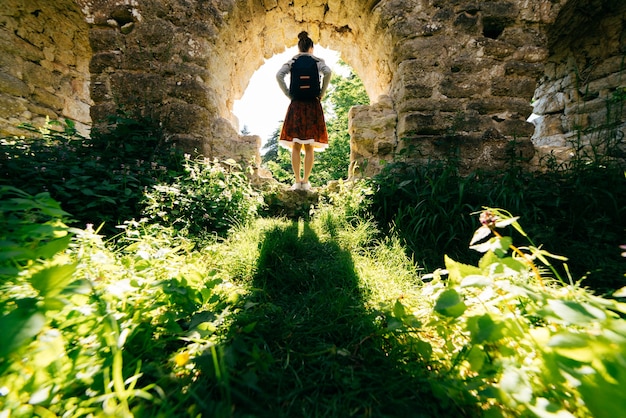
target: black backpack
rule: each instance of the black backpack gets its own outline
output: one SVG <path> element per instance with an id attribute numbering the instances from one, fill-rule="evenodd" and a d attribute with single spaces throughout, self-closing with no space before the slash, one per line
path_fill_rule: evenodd
<path id="1" fill-rule="evenodd" d="M 308 55 L 302 55 L 295 60 L 291 67 L 291 75 L 289 91 L 292 99 L 303 100 L 313 100 L 320 96 L 321 91 L 319 73 L 316 60 Z"/>

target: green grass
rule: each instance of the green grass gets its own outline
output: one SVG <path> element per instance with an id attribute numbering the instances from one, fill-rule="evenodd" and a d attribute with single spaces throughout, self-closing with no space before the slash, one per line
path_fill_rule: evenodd
<path id="1" fill-rule="evenodd" d="M 378 308 L 411 290 L 418 278 L 414 266 L 404 257 L 402 249 L 390 243 L 374 243 L 360 225 L 348 229 L 330 214 L 317 215 L 313 223 L 282 220 L 260 220 L 255 227 L 226 244 L 230 254 L 250 254 L 251 235 L 257 238 L 258 252 L 254 269 L 244 268 L 240 264 L 249 264 L 255 257 L 246 257 L 238 262 L 231 260 L 228 268 L 235 272 L 253 270 L 252 276 L 240 276 L 237 283 L 249 291 L 242 302 L 244 308 L 235 317 L 233 324 L 224 338 L 224 360 L 229 375 L 227 386 L 236 416 L 277 417 L 347 417 L 352 416 L 397 417 L 442 416 L 445 410 L 455 410 L 454 406 L 434 402 L 424 364 L 409 362 L 410 358 L 386 339 Z"/>
<path id="2" fill-rule="evenodd" d="M 620 389 L 626 378 L 619 366 L 626 348 L 625 305 L 597 297 L 574 284 L 555 281 L 543 266 L 536 269 L 521 252 L 540 260 L 550 255 L 534 246 L 514 248 L 509 237 L 484 239 L 498 227 L 512 226 L 521 233 L 521 227 L 503 211 L 493 211 L 481 228 L 482 234 L 475 240 L 485 253 L 476 267 L 446 259 L 449 279 L 440 270 L 426 281 L 398 237 L 383 237 L 373 221 L 353 214 L 356 197 L 346 194 L 329 199 L 342 205 L 321 204 L 309 221 L 262 217 L 231 230 L 228 237 L 198 244 L 175 229 L 143 221 L 128 221 L 115 243 L 107 242 L 90 227 L 85 230 L 70 229 L 62 221 L 67 214 L 47 195 L 30 196 L 15 189 L 2 189 L 0 242 L 12 251 L 0 258 L 0 323 L 8 342 L 0 353 L 0 385 L 4 411 L 11 411 L 11 417 L 58 416 L 172 417 L 430 417 L 529 416 L 559 411 L 562 416 L 590 417 L 602 410 L 612 417 L 623 401 Z M 602 394 L 611 394 L 599 403 L 592 401 Z"/>
<path id="3" fill-rule="evenodd" d="M 0 189 L 0 323 L 4 339 L 0 349 L 0 416 L 235 417 L 439 417 L 546 416 L 614 416 L 623 403 L 625 332 L 623 317 L 626 307 L 612 299 L 597 298 L 576 284 L 587 273 L 584 284 L 610 293 L 624 285 L 624 261 L 619 248 L 626 225 L 626 184 L 621 166 L 584 158 L 566 170 L 537 174 L 520 172 L 515 166 L 504 172 L 459 176 L 453 165 L 435 164 L 422 167 L 393 164 L 378 178 L 321 191 L 322 202 L 302 220 L 271 217 L 239 167 L 171 153 L 158 134 L 138 126 L 127 120 L 119 131 L 90 143 L 71 132 L 42 132 L 43 138 L 3 140 L 0 169 L 5 174 Z M 519 214 L 530 238 L 551 252 L 571 257 L 571 267 L 540 265 L 548 254 L 536 248 L 511 220 L 502 234 L 481 244 L 491 250 L 482 255 L 467 247 L 479 222 L 471 215 L 485 204 Z M 159 145 L 153 162 L 139 159 L 146 141 Z M 81 171 L 80 182 L 58 181 Z M 40 176 L 21 176 L 45 164 Z M 535 257 L 536 270 L 522 254 Z M 91 158 L 95 152 L 112 158 Z"/>

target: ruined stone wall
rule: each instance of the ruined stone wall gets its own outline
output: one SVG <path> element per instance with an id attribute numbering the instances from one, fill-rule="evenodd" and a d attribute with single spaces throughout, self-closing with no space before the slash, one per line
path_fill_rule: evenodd
<path id="1" fill-rule="evenodd" d="M 296 43 L 298 31 L 307 30 L 318 44 L 342 51 L 355 70 L 369 75 L 363 78 L 369 94 L 374 98 L 387 90 L 392 76 L 388 58 L 391 39 L 377 23 L 379 14 L 372 9 L 374 2 L 354 7 L 354 2 L 334 1 L 291 1 L 283 0 L 205 1 L 199 0 L 169 1 L 83 0 L 88 19 L 91 24 L 90 39 L 93 55 L 90 67 L 92 82 L 91 96 L 94 103 L 91 113 L 96 125 L 120 109 L 159 121 L 172 141 L 185 149 L 216 157 L 234 157 L 245 160 L 258 159 L 259 137 L 239 137 L 233 126 L 238 126 L 232 112 L 233 103 L 242 96 L 253 73 L 263 64 L 264 60 Z M 268 97 L 258 106 L 272 106 L 272 97 Z M 267 81 L 276 87 L 276 97 L 281 93 L 274 79 Z"/>
<path id="2" fill-rule="evenodd" d="M 130 0 L 62 0 L 58 2 L 7 0 L 0 14 L 0 101 L 0 124 L 6 132 L 14 122 L 32 121 L 42 116 L 69 117 L 86 125 L 106 126 L 108 116 L 121 112 L 158 121 L 173 144 L 212 157 L 259 161 L 259 137 L 238 135 L 232 104 L 241 97 L 254 71 L 273 55 L 296 43 L 298 31 L 307 30 L 318 44 L 338 51 L 363 81 L 373 105 L 353 109 L 350 125 L 352 139 L 351 166 L 355 174 L 371 175 L 399 154 L 416 165 L 428 160 L 459 156 L 464 170 L 505 165 L 512 151 L 524 161 L 537 161 L 536 150 L 543 146 L 542 137 L 564 138 L 575 124 L 593 124 L 600 113 L 588 109 L 601 106 L 584 94 L 574 94 L 567 83 L 575 67 L 590 91 L 598 91 L 598 97 L 619 90 L 623 44 L 623 3 L 612 0 Z M 593 9 L 596 26 L 579 21 L 571 30 L 572 19 L 588 15 L 583 8 Z M 535 96 L 536 127 L 528 121 Z M 273 106 L 272 97 L 266 97 L 258 106 Z M 581 96 L 587 110 L 581 111 Z"/>
<path id="3" fill-rule="evenodd" d="M 389 148 L 387 134 L 376 137 L 358 119 L 368 120 L 381 111 L 374 107 L 371 112 L 361 109 L 353 114 L 352 133 L 354 157 L 358 166 L 365 167 L 364 175 L 373 174 L 400 152 L 408 162 L 421 163 L 430 160 L 458 156 L 463 170 L 487 166 L 491 167 L 504 165 L 508 158 L 509 143 L 514 140 L 518 156 L 530 161 L 534 151 L 530 141 L 534 128 L 526 119 L 532 112 L 530 102 L 548 55 L 544 27 L 555 19 L 560 4 L 556 2 L 485 1 L 481 2 L 457 1 L 415 1 L 411 2 L 388 2 L 383 6 L 393 25 L 390 29 L 396 37 L 392 58 L 394 74 L 389 93 L 397 116 L 396 135 L 397 146 Z M 391 117 L 389 110 L 381 114 L 384 119 Z M 381 148 L 388 152 L 381 154 Z"/>
<path id="4" fill-rule="evenodd" d="M 554 157 L 557 163 L 567 161 L 571 156 L 574 148 L 604 141 L 613 134 L 622 138 L 626 132 L 626 95 L 624 91 L 626 87 L 626 2 L 596 1 L 572 1 L 560 13 L 556 23 L 549 31 L 551 53 L 544 67 L 545 72 L 535 93 L 534 108 L 536 129 L 532 138 L 537 153 L 536 164 L 543 164 L 546 157 Z M 626 155 L 626 149 L 622 147 L 622 155 Z"/>
<path id="5" fill-rule="evenodd" d="M 88 40 L 88 26 L 78 6 L 71 0 L 48 1 L 44 0 L 2 0 L 0 11 L 0 135 L 21 135 L 25 132 L 15 127 L 21 123 L 31 123 L 38 126 L 44 124 L 46 115 L 53 120 L 67 118 L 72 119 L 83 134 L 87 134 L 91 123 L 89 110 L 92 103 L 89 92 L 90 71 L 89 62 L 91 55 Z"/>
<path id="6" fill-rule="evenodd" d="M 217 38 L 224 16 L 232 6 L 227 2 L 218 2 L 219 7 L 204 2 L 170 1 L 131 1 L 101 0 L 86 3 L 87 18 L 91 23 L 90 42 L 93 52 L 90 69 L 92 79 L 91 96 L 94 103 L 90 114 L 101 129 L 106 129 L 107 116 L 121 112 L 134 118 L 145 118 L 160 123 L 169 141 L 189 152 L 217 158 L 234 158 L 247 161 L 258 160 L 259 137 L 240 137 L 230 122 L 224 117 L 227 113 L 225 88 L 228 84 L 228 68 L 221 65 L 224 51 Z"/>

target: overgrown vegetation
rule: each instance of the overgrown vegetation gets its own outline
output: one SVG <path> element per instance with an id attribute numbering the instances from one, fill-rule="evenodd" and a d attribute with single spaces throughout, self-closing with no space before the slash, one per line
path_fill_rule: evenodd
<path id="1" fill-rule="evenodd" d="M 258 193 L 254 191 L 241 167 L 234 161 L 218 162 L 183 154 L 162 137 L 160 129 L 151 120 L 135 120 L 120 116 L 110 118 L 112 128 L 106 132 L 94 132 L 90 140 L 77 134 L 71 121 L 50 121 L 43 127 L 23 126 L 31 135 L 18 138 L 0 139 L 3 148 L 0 154 L 0 185 L 17 187 L 29 194 L 49 193 L 51 197 L 63 203 L 63 208 L 74 216 L 70 225 L 84 227 L 88 223 L 103 225 L 103 233 L 109 236 L 115 234 L 117 225 L 129 220 L 147 217 L 178 230 L 184 230 L 197 241 L 215 234 L 224 236 L 232 225 L 246 222 L 255 217 L 260 202 Z"/>
<path id="2" fill-rule="evenodd" d="M 615 118 L 615 108 L 622 105 L 624 94 L 618 90 L 610 100 L 606 124 L 580 132 L 571 142 L 573 157 L 568 162 L 560 163 L 550 155 L 544 162 L 545 171 L 530 172 L 523 170 L 512 152 L 507 169 L 499 171 L 478 170 L 467 175 L 460 175 L 454 149 L 447 161 L 436 161 L 420 166 L 404 162 L 400 159 L 388 165 L 381 174 L 371 180 L 375 191 L 370 209 L 378 223 L 389 232 L 397 234 L 404 240 L 410 254 L 430 272 L 442 265 L 445 255 L 475 263 L 478 257 L 467 248 L 467 237 L 471 235 L 474 225 L 470 215 L 485 206 L 505 208 L 513 213 L 523 214 L 526 221 L 528 234 L 556 253 L 567 255 L 572 273 L 578 278 L 586 277 L 584 285 L 601 292 L 610 291 L 625 285 L 623 260 L 618 250 L 626 230 L 626 188 L 624 158 L 624 137 Z"/>
<path id="3" fill-rule="evenodd" d="M 430 271 L 442 265 L 444 254 L 472 262 L 478 258 L 467 249 L 467 237 L 471 235 L 474 225 L 470 215 L 484 205 L 509 209 L 515 213 L 523 213 L 528 222 L 528 233 L 559 254 L 566 254 L 570 259 L 570 267 L 577 277 L 587 276 L 585 284 L 600 291 L 614 289 L 623 284 L 623 263 L 618 250 L 626 228 L 626 186 L 623 169 L 617 165 L 605 166 L 587 166 L 543 173 L 528 173 L 513 167 L 505 173 L 476 172 L 462 177 L 453 166 L 437 163 L 419 167 L 399 163 L 388 166 L 382 174 L 373 180 L 374 194 L 371 209 L 380 225 L 387 225 L 405 241 L 409 251 L 421 265 Z"/>
<path id="4" fill-rule="evenodd" d="M 526 173 L 513 163 L 504 173 L 480 172 L 460 177 L 453 161 L 414 167 L 397 161 L 374 179 L 339 183 L 321 191 L 322 198 L 307 221 L 259 216 L 263 195 L 248 182 L 246 169 L 234 163 L 205 160 L 171 151 L 152 124 L 118 118 L 117 130 L 95 135 L 93 143 L 75 134 L 70 123 L 30 129 L 33 138 L 4 138 L 0 164 L 0 299 L 0 416 L 20 417 L 159 416 L 222 417 L 345 417 L 466 416 L 615 417 L 624 406 L 626 336 L 624 275 L 626 264 L 619 250 L 626 228 L 626 177 L 601 135 L 590 147 L 580 147 L 570 165 L 552 165 L 546 173 Z M 146 148 L 153 152 L 151 161 L 140 156 Z M 622 138 L 615 133 L 610 142 L 618 146 Z"/>

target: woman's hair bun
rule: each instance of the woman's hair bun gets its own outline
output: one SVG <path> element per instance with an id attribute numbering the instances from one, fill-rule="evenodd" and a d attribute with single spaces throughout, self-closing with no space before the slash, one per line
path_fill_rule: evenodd
<path id="1" fill-rule="evenodd" d="M 299 39 L 303 40 L 308 38 L 308 33 L 305 31 L 303 31 L 298 34 L 298 39 Z"/>

